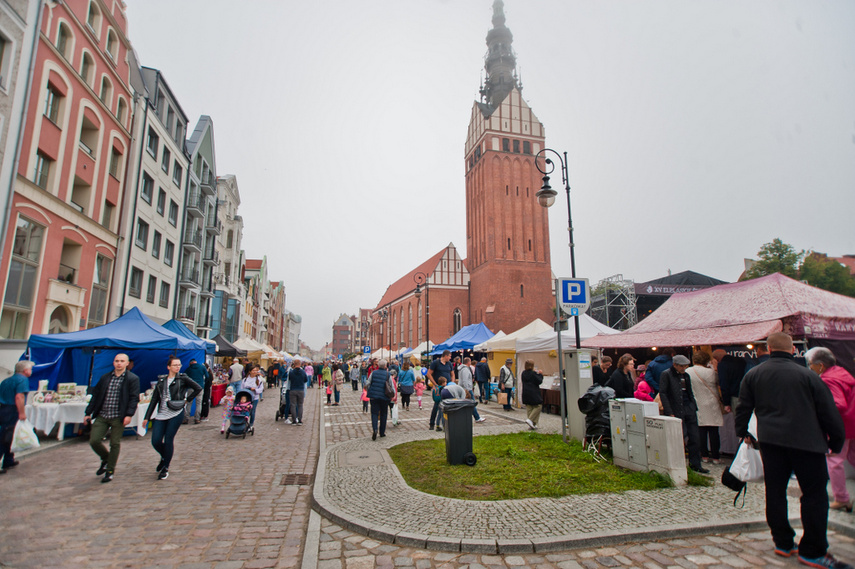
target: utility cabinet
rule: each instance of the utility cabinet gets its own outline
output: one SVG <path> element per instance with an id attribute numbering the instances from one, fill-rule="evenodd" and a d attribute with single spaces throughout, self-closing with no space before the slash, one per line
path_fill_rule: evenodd
<path id="1" fill-rule="evenodd" d="M 615 464 L 622 466 L 629 463 L 629 455 L 624 400 L 614 399 L 609 402 L 612 452 Z"/>
<path id="2" fill-rule="evenodd" d="M 679 486 L 687 484 L 687 475 L 683 436 L 682 420 L 675 417 L 665 416 L 645 417 L 645 427 L 647 443 L 647 457 L 649 469 L 657 471 L 670 476 L 674 483 Z"/>
<path id="3" fill-rule="evenodd" d="M 653 402 L 647 402 L 632 398 L 616 399 L 610 403 L 610 419 L 612 423 L 612 439 L 614 463 L 619 466 L 630 469 L 643 471 L 648 469 L 647 444 L 645 429 L 645 416 L 659 416 L 658 405 Z"/>

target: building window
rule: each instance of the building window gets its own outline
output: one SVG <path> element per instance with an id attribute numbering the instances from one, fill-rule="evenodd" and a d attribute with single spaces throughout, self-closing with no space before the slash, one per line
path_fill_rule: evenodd
<path id="1" fill-rule="evenodd" d="M 520 141 L 518 140 L 514 140 L 513 143 L 513 152 L 516 153 L 520 153 Z"/>
<path id="2" fill-rule="evenodd" d="M 156 209 L 158 214 L 163 215 L 165 211 L 166 193 L 162 188 L 160 188 L 158 194 Z"/>
<path id="3" fill-rule="evenodd" d="M 507 138 L 503 138 L 502 141 L 502 148 L 504 152 L 509 152 L 510 150 L 510 140 Z"/>
<path id="4" fill-rule="evenodd" d="M 82 59 L 81 66 L 80 75 L 86 84 L 91 86 L 93 78 L 94 70 L 94 61 L 92 57 L 88 52 L 84 52 Z"/>
<path id="5" fill-rule="evenodd" d="M 417 302 L 416 313 L 417 311 L 418 339 L 420 343 L 423 336 L 423 321 L 422 306 L 420 300 Z"/>
<path id="6" fill-rule="evenodd" d="M 152 127 L 149 127 L 148 135 L 147 148 L 148 152 L 156 159 L 158 154 L 159 146 L 159 138 L 158 136 Z"/>
<path id="7" fill-rule="evenodd" d="M 103 103 L 109 107 L 111 104 L 112 90 L 112 86 L 109 80 L 106 76 L 102 76 L 99 97 Z"/>
<path id="8" fill-rule="evenodd" d="M 70 43 L 72 39 L 72 35 L 67 25 L 63 23 L 59 23 L 56 46 L 58 52 L 67 60 L 69 60 L 69 53 Z"/>
<path id="9" fill-rule="evenodd" d="M 531 145 L 530 141 L 523 141 L 523 153 L 526 154 L 531 154 Z"/>
<path id="10" fill-rule="evenodd" d="M 16 225 L 2 313 L 0 317 L 0 337 L 8 339 L 23 339 L 27 338 L 30 315 L 34 293 L 37 287 L 36 279 L 41 256 L 44 227 L 24 217 L 19 217 Z"/>
<path id="11" fill-rule="evenodd" d="M 462 314 L 459 308 L 456 308 L 453 313 L 453 334 L 459 332 L 462 327 Z"/>
<path id="12" fill-rule="evenodd" d="M 165 282 L 161 282 L 159 305 L 164 308 L 168 308 L 169 304 L 170 291 L 171 285 Z"/>
<path id="13" fill-rule="evenodd" d="M 412 304 L 408 304 L 408 345 L 414 348 L 415 344 L 413 342 L 413 313 Z"/>
<path id="14" fill-rule="evenodd" d="M 112 223 L 113 214 L 115 210 L 115 205 L 110 202 L 105 200 L 102 215 L 101 225 L 107 229 L 111 229 Z"/>
<path id="15" fill-rule="evenodd" d="M 96 158 L 96 150 L 98 145 L 99 133 L 99 129 L 88 117 L 84 116 L 82 120 L 79 141 L 80 146 L 92 159 Z"/>
<path id="16" fill-rule="evenodd" d="M 52 122 L 57 125 L 59 121 L 60 108 L 63 97 L 49 82 L 46 91 L 44 115 Z"/>
<path id="17" fill-rule="evenodd" d="M 146 301 L 149 303 L 153 304 L 155 300 L 157 280 L 155 276 L 151 275 L 150 274 L 148 282 Z"/>
<path id="18" fill-rule="evenodd" d="M 127 109 L 127 105 L 123 97 L 119 97 L 117 105 L 117 110 L 116 115 L 119 122 L 124 126 L 125 122 Z"/>
<path id="19" fill-rule="evenodd" d="M 93 33 L 97 36 L 99 35 L 101 18 L 101 14 L 99 9 L 94 1 L 90 1 L 87 17 L 87 25 Z"/>
<path id="20" fill-rule="evenodd" d="M 42 189 L 47 190 L 53 161 L 45 155 L 39 151 L 37 154 L 33 182 Z"/>
<path id="21" fill-rule="evenodd" d="M 520 296 L 521 298 L 524 297 L 524 285 L 522 284 L 520 284 Z"/>
<path id="22" fill-rule="evenodd" d="M 174 200 L 170 200 L 170 204 L 168 218 L 169 223 L 174 226 L 177 226 L 178 210 L 178 204 Z"/>
<path id="23" fill-rule="evenodd" d="M 106 47 L 107 52 L 111 59 L 115 62 L 117 61 L 117 48 L 118 42 L 116 38 L 116 35 L 113 29 L 109 29 L 107 34 Z"/>
<path id="24" fill-rule="evenodd" d="M 511 240 L 509 237 L 507 240 L 507 246 L 508 250 L 511 250 Z"/>
<path id="25" fill-rule="evenodd" d="M 173 167 L 173 182 L 180 190 L 181 186 L 181 181 L 183 174 L 183 169 L 176 160 Z"/>
<path id="26" fill-rule="evenodd" d="M 112 264 L 112 260 L 99 254 L 96 257 L 95 272 L 92 287 L 92 293 L 90 298 L 89 315 L 87 323 L 87 328 L 92 328 L 101 325 L 105 323 L 108 294 Z"/>
<path id="27" fill-rule="evenodd" d="M 109 171 L 110 175 L 117 179 L 119 178 L 120 173 L 121 169 L 122 155 L 117 148 L 113 147 L 111 153 L 111 158 Z"/>
<path id="28" fill-rule="evenodd" d="M 528 241 L 528 249 L 530 253 L 532 250 L 532 242 L 530 238 Z"/>
<path id="29" fill-rule="evenodd" d="M 168 174 L 169 173 L 169 169 L 171 158 L 171 152 L 166 148 L 164 148 L 161 161 L 161 167 L 164 172 Z"/>
<path id="30" fill-rule="evenodd" d="M 155 259 L 160 257 L 160 251 L 161 247 L 162 237 L 161 233 L 157 231 L 154 231 L 152 245 L 152 255 Z"/>
<path id="31" fill-rule="evenodd" d="M 150 204 L 151 204 L 153 192 L 154 180 L 145 172 L 143 172 L 143 178 L 141 190 L 141 196 L 143 200 Z"/>
<path id="32" fill-rule="evenodd" d="M 132 267 L 130 276 L 129 289 L 128 294 L 133 297 L 137 298 L 141 298 L 141 290 L 143 275 L 143 271 L 135 267 Z"/>
<path id="33" fill-rule="evenodd" d="M 167 239 L 164 246 L 163 261 L 167 266 L 173 266 L 173 259 L 174 255 L 175 247 L 174 243 Z"/>
<path id="34" fill-rule="evenodd" d="M 227 233 L 226 244 L 226 248 L 230 250 L 233 246 L 233 230 L 229 229 Z"/>
<path id="35" fill-rule="evenodd" d="M 147 250 L 148 240 L 149 224 L 138 217 L 138 222 L 136 234 L 135 239 L 135 244 L 142 249 Z"/>

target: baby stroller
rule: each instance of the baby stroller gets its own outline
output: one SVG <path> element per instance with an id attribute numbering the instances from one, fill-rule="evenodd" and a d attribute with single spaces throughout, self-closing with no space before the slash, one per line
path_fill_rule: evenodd
<path id="1" fill-rule="evenodd" d="M 241 412 L 236 409 L 239 401 L 245 398 L 251 402 L 252 400 L 252 393 L 246 390 L 240 390 L 235 396 L 235 407 L 229 420 L 229 425 L 225 433 L 225 438 L 229 438 L 230 435 L 241 436 L 245 439 L 248 433 L 254 436 L 254 427 L 250 426 L 250 411 L 245 411 Z"/>
<path id="2" fill-rule="evenodd" d="M 611 432 L 609 406 L 609 401 L 615 397 L 615 392 L 612 388 L 594 385 L 583 395 L 578 400 L 579 410 L 586 415 L 586 423 L 585 438 L 583 445 L 586 451 L 591 453 L 598 461 L 603 458 L 601 452 L 603 444 L 611 449 L 611 441 L 610 436 Z"/>
<path id="3" fill-rule="evenodd" d="M 276 422 L 281 418 L 287 418 L 289 414 L 289 401 L 286 397 L 288 390 L 287 382 L 282 384 L 280 391 L 280 396 L 279 407 L 277 411 L 275 417 Z"/>

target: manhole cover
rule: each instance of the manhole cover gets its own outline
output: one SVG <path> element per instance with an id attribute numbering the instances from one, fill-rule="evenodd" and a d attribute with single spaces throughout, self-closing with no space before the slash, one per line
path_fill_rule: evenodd
<path id="1" fill-rule="evenodd" d="M 311 475 L 307 474 L 284 474 L 282 480 L 281 485 L 307 485 L 311 484 Z"/>
<path id="2" fill-rule="evenodd" d="M 363 451 L 346 452 L 344 456 L 344 465 L 349 466 L 363 466 L 384 464 L 385 463 L 383 455 L 381 452 L 372 450 L 368 451 L 362 450 Z"/>

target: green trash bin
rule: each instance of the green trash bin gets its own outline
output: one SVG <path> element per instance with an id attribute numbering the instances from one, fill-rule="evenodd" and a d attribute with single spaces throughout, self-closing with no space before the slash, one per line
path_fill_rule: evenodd
<path id="1" fill-rule="evenodd" d="M 466 399 L 446 399 L 441 402 L 441 409 L 445 422 L 444 432 L 445 436 L 447 462 L 452 465 L 465 464 L 469 466 L 474 466 L 477 460 L 475 455 L 472 451 L 473 423 L 473 409 L 476 404 L 474 400 Z"/>

